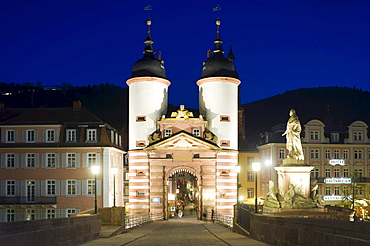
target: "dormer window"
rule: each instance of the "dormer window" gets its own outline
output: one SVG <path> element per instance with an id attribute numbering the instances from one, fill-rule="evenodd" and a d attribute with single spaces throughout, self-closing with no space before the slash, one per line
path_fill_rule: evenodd
<path id="1" fill-rule="evenodd" d="M 86 143 L 87 142 L 93 143 L 97 142 L 97 130 L 95 129 L 87 129 Z"/>
<path id="2" fill-rule="evenodd" d="M 334 142 L 339 142 L 339 133 L 332 133 L 331 136 L 331 141 Z"/>
<path id="3" fill-rule="evenodd" d="M 36 131 L 34 130 L 26 130 L 25 134 L 25 138 L 26 142 L 35 142 L 36 140 Z"/>
<path id="4" fill-rule="evenodd" d="M 66 132 L 66 142 L 76 142 L 76 129 L 67 129 Z"/>
<path id="5" fill-rule="evenodd" d="M 354 141 L 362 141 L 362 132 L 354 132 Z"/>
<path id="6" fill-rule="evenodd" d="M 12 143 L 13 142 L 14 144 L 16 137 L 16 131 L 14 130 L 6 130 L 6 136 L 5 141 L 8 142 Z"/>
<path id="7" fill-rule="evenodd" d="M 200 137 L 200 129 L 193 129 L 193 136 L 198 137 Z"/>
<path id="8" fill-rule="evenodd" d="M 310 134 L 310 140 L 319 140 L 319 132 L 317 131 L 311 131 Z"/>
<path id="9" fill-rule="evenodd" d="M 170 137 L 172 134 L 172 129 L 165 129 L 165 137 Z"/>

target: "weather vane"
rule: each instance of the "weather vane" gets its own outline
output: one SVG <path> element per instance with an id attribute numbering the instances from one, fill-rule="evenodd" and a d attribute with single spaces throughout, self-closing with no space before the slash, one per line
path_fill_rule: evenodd
<path id="1" fill-rule="evenodd" d="M 143 8 L 145 9 L 143 10 L 148 10 L 148 11 L 152 10 L 152 6 L 149 4 Z"/>
<path id="2" fill-rule="evenodd" d="M 218 4 L 217 3 L 216 7 L 213 8 L 214 13 L 216 11 L 220 11 L 221 10 L 221 6 Z"/>

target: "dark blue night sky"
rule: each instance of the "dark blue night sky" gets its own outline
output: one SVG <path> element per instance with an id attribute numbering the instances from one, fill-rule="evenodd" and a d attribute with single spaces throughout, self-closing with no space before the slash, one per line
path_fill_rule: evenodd
<path id="1" fill-rule="evenodd" d="M 152 21 L 152 38 L 154 42 L 154 50 L 162 52 L 168 78 L 171 82 L 169 100 L 174 105 L 184 104 L 188 107 L 197 107 L 198 88 L 195 83 L 201 76 L 202 62 L 206 60 L 207 49 L 213 49 L 216 28 L 215 21 L 218 16 L 221 20 L 221 37 L 224 42 L 222 47 L 228 52 L 230 39 L 235 57 L 235 65 L 241 80 L 241 103 L 247 103 L 299 88 L 326 86 L 343 86 L 359 88 L 370 91 L 370 1 L 363 0 L 279 1 L 274 0 L 222 1 L 198 0 L 182 1 L 174 0 L 170 1 L 160 0 L 153 1 L 97 0 L 34 1 L 10 0 L 0 2 L 0 81 L 21 83 L 42 81 L 43 85 L 56 85 L 66 82 L 76 85 L 98 84 L 107 82 L 126 87 L 125 81 L 130 77 L 133 64 L 142 57 L 143 43 L 146 36 L 146 21 L 149 14 Z M 149 4 L 153 7 L 151 11 L 142 10 Z M 222 7 L 220 11 L 211 11 L 218 5 Z"/>

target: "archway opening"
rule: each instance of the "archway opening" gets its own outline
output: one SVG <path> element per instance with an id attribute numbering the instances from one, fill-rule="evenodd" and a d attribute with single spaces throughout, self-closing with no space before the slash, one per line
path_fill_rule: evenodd
<path id="1" fill-rule="evenodd" d="M 198 181 L 197 177 L 188 170 L 182 169 L 183 170 L 178 170 L 169 176 L 168 202 L 169 218 L 180 218 L 184 216 L 197 216 L 199 212 L 199 192 Z"/>

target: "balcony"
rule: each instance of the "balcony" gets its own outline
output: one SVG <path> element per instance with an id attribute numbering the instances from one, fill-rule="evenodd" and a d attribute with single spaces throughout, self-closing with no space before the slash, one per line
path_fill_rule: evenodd
<path id="1" fill-rule="evenodd" d="M 2 197 L 4 196 L 0 197 L 0 205 L 27 205 L 31 204 L 35 205 L 38 204 L 42 205 L 47 204 L 56 204 L 56 197 Z"/>

